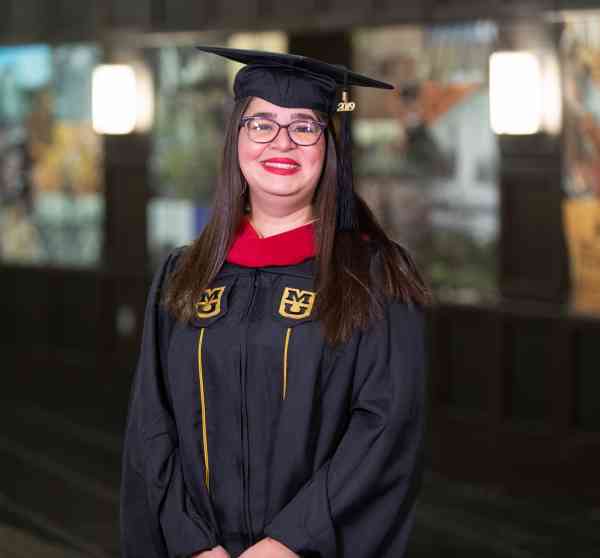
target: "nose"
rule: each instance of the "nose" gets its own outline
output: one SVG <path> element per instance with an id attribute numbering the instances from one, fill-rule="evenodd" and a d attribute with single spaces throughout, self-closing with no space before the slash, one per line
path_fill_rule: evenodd
<path id="1" fill-rule="evenodd" d="M 282 151 L 286 151 L 295 148 L 296 144 L 289 138 L 288 128 L 280 128 L 279 132 L 275 139 L 271 142 L 271 146 L 277 149 Z"/>

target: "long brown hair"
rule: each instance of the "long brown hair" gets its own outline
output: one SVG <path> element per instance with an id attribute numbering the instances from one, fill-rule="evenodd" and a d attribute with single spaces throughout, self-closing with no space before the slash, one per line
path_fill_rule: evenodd
<path id="1" fill-rule="evenodd" d="M 336 230 L 337 144 L 334 128 L 331 122 L 326 131 L 326 152 L 324 166 L 313 204 L 316 220 L 316 266 L 317 314 L 323 325 L 325 337 L 329 343 L 336 344 L 348 340 L 355 328 L 366 329 L 370 323 L 382 316 L 386 300 L 393 299 L 422 306 L 430 303 L 431 295 L 408 253 L 389 238 L 380 226 L 365 202 L 357 195 L 357 217 L 359 228 L 356 232 L 340 232 Z M 248 97 L 237 102 L 232 113 L 225 139 L 220 177 L 216 190 L 211 218 L 201 234 L 182 254 L 164 292 L 163 301 L 168 310 L 181 321 L 192 319 L 195 304 L 203 292 L 213 281 L 223 265 L 230 247 L 243 218 L 247 199 L 247 184 L 239 166 L 238 157 L 238 136 L 241 119 L 251 101 Z"/>

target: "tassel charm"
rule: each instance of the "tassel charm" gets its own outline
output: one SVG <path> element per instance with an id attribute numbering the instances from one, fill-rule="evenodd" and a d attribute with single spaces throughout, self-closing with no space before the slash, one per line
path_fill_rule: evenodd
<path id="1" fill-rule="evenodd" d="M 337 108 L 337 112 L 350 112 L 354 111 L 356 107 L 356 103 L 349 101 L 349 95 L 347 90 L 342 91 L 342 101 L 338 103 Z"/>

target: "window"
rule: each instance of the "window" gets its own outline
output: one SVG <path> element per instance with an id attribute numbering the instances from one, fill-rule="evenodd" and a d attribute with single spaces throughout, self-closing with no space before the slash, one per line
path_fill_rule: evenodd
<path id="1" fill-rule="evenodd" d="M 285 35 L 278 33 L 255 33 L 217 36 L 213 34 L 182 44 L 146 49 L 145 55 L 154 71 L 157 103 L 150 168 L 152 195 L 148 208 L 148 241 L 151 263 L 154 268 L 174 247 L 185 244 L 196 238 L 208 220 L 212 198 L 218 175 L 226 126 L 233 103 L 231 95 L 232 78 L 240 66 L 213 55 L 201 54 L 194 48 L 194 44 L 225 44 L 237 48 L 261 48 L 267 50 L 285 50 L 287 43 Z"/>
<path id="2" fill-rule="evenodd" d="M 565 85 L 565 162 L 564 185 L 566 197 L 564 208 L 566 238 L 568 242 L 572 276 L 573 306 L 580 311 L 600 313 L 600 32 L 600 12 L 579 14 L 564 14 L 565 25 L 561 45 Z"/>
<path id="3" fill-rule="evenodd" d="M 104 210 L 100 138 L 93 132 L 91 124 L 91 75 L 99 56 L 96 46 L 81 44 L 55 47 L 39 45 L 0 48 L 0 263 L 81 267 L 93 267 L 100 264 Z"/>
<path id="4" fill-rule="evenodd" d="M 480 22 L 470 24 L 446 26 L 401 26 L 357 31 L 352 35 L 356 70 L 392 83 L 397 89 L 391 92 L 356 87 L 354 98 L 358 103 L 353 130 L 356 147 L 355 169 L 358 189 L 382 221 L 387 231 L 414 253 L 438 296 L 468 302 L 494 297 L 497 289 L 496 260 L 499 217 L 497 183 L 498 147 L 489 125 L 487 66 L 497 30 L 494 24 Z"/>

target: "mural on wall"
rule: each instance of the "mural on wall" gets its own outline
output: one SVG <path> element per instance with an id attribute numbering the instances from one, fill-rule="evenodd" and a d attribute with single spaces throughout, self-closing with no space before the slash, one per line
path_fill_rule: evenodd
<path id="1" fill-rule="evenodd" d="M 565 144 L 566 154 L 564 184 L 566 198 L 564 204 L 564 219 L 571 264 L 573 305 L 578 310 L 596 312 L 600 311 L 600 15 L 567 15 L 562 40 L 562 52 L 565 86 Z"/>
<path id="2" fill-rule="evenodd" d="M 497 145 L 489 124 L 487 65 L 497 31 L 493 24 L 480 22 L 466 25 L 415 27 L 404 26 L 360 31 L 354 34 L 355 65 L 358 71 L 374 74 L 396 86 L 392 94 L 360 88 L 353 94 L 358 103 L 354 129 L 358 157 L 356 163 L 360 191 L 377 213 L 392 236 L 412 249 L 439 297 L 468 302 L 493 298 L 496 293 L 496 246 L 498 230 Z"/>
<path id="3" fill-rule="evenodd" d="M 98 59 L 97 47 L 86 45 L 58 46 L 32 45 L 0 48 L 0 262 L 88 267 L 98 265 L 101 255 L 102 231 L 104 205 L 101 165 L 101 144 L 91 127 L 91 76 Z"/>

